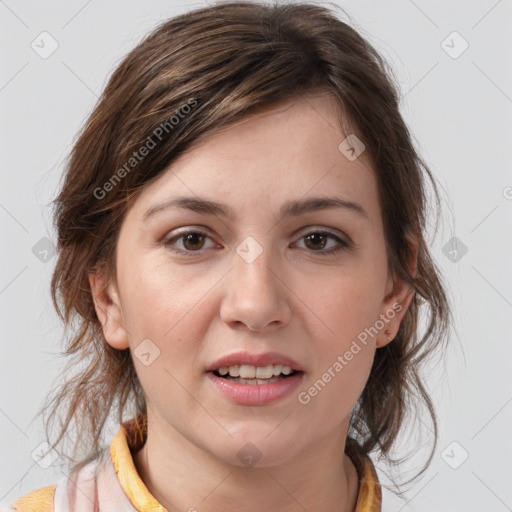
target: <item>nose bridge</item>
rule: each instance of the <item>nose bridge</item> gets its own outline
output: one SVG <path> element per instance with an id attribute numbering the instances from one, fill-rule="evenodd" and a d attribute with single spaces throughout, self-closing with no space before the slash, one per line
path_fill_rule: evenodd
<path id="1" fill-rule="evenodd" d="M 282 266 L 276 250 L 262 245 L 249 236 L 237 248 L 233 260 L 233 267 L 227 292 L 224 298 L 221 314 L 226 322 L 241 322 L 245 324 L 252 330 L 260 329 L 270 324 L 283 323 L 288 321 L 290 310 L 286 294 L 286 289 L 278 276 Z"/>
<path id="2" fill-rule="evenodd" d="M 276 272 L 275 268 L 279 266 L 278 258 L 275 257 L 275 251 L 271 248 L 267 246 L 263 246 L 259 243 L 254 241 L 254 238 L 241 243 L 237 249 L 237 254 L 234 259 L 235 268 L 235 272 L 242 281 L 246 283 L 247 287 L 258 289 L 259 288 L 267 288 L 273 284 Z"/>

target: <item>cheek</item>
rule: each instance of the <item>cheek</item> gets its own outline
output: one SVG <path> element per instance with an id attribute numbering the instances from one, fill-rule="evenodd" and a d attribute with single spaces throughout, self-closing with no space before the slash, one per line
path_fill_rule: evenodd
<path id="1" fill-rule="evenodd" d="M 335 347 L 340 350 L 361 334 L 374 325 L 380 314 L 381 298 L 376 291 L 381 289 L 382 284 L 373 278 L 371 274 L 359 274 L 355 272 L 350 275 L 335 277 L 327 281 L 313 293 L 306 294 L 306 290 L 303 292 L 307 298 L 306 302 L 311 311 L 311 315 L 316 316 L 323 324 L 322 332 L 326 335 L 326 342 L 330 340 Z"/>
<path id="2" fill-rule="evenodd" d="M 178 353 L 184 349 L 191 350 L 195 345 L 195 341 L 200 339 L 205 323 L 209 319 L 205 299 L 214 282 L 205 274 L 197 275 L 193 278 L 185 272 L 171 272 L 169 262 L 147 258 L 138 262 L 134 260 L 122 275 L 124 287 L 123 316 L 132 348 L 137 346 L 143 339 L 151 339 L 159 348 L 164 356 Z"/>
<path id="3" fill-rule="evenodd" d="M 135 265 L 125 288 L 126 299 L 123 305 L 123 316 L 127 327 L 130 346 L 136 371 L 147 400 L 162 411 L 177 410 L 185 410 L 189 396 L 188 391 L 195 392 L 195 380 L 197 376 L 190 371 L 190 363 L 196 360 L 206 328 L 210 320 L 202 299 L 209 289 L 207 282 L 201 287 L 200 283 L 194 282 L 175 272 L 171 274 L 165 264 L 148 265 L 146 261 L 145 265 Z M 144 359 L 143 353 L 150 353 L 148 365 Z"/>
<path id="4" fill-rule="evenodd" d="M 339 344 L 338 350 L 330 350 L 328 355 L 315 374 L 310 376 L 298 397 L 299 403 L 311 408 L 307 413 L 314 415 L 325 415 L 327 410 L 331 419 L 330 424 L 337 424 L 349 415 L 360 396 L 366 384 L 372 365 L 375 350 L 370 345 L 357 342 L 351 343 Z"/>
<path id="5" fill-rule="evenodd" d="M 372 366 L 375 352 L 375 333 L 372 329 L 379 317 L 379 301 L 375 293 L 376 282 L 357 276 L 351 276 L 330 284 L 327 293 L 315 295 L 308 304 L 313 312 L 311 319 L 316 314 L 322 321 L 322 328 L 311 329 L 310 335 L 314 338 L 318 357 L 317 371 L 308 380 L 307 399 L 321 403 L 331 403 L 340 414 L 347 413 L 351 410 L 364 388 Z"/>

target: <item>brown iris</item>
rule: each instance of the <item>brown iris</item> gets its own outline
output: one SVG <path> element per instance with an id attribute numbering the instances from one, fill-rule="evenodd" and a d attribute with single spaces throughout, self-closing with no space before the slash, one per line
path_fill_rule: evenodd
<path id="1" fill-rule="evenodd" d="M 311 234 L 305 237 L 306 243 L 307 246 L 312 249 L 322 249 L 325 247 L 326 239 L 327 241 L 327 236 L 323 234 L 319 233 L 314 233 L 316 234 Z M 315 246 L 315 242 L 319 242 L 321 243 L 321 247 L 310 247 L 309 243 L 312 239 Z"/>
<path id="2" fill-rule="evenodd" d="M 194 250 L 201 249 L 204 243 L 204 241 L 205 235 L 204 235 L 200 233 L 190 233 L 183 236 L 183 244 L 186 249 L 190 250 Z M 195 246 L 197 242 L 201 246 L 199 247 Z M 199 242 L 197 241 L 200 240 Z"/>

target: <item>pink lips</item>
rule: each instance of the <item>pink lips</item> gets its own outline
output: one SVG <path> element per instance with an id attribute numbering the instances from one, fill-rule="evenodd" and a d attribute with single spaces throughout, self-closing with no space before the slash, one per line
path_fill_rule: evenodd
<path id="1" fill-rule="evenodd" d="M 244 364 L 256 366 L 279 365 L 291 367 L 293 370 L 304 371 L 303 367 L 298 362 L 287 356 L 274 352 L 268 352 L 260 354 L 256 354 L 245 351 L 240 351 L 235 353 L 229 354 L 218 359 L 208 366 L 207 371 L 213 371 L 217 370 L 221 367 L 226 367 Z"/>
<path id="2" fill-rule="evenodd" d="M 265 405 L 278 400 L 292 393 L 300 384 L 304 376 L 303 372 L 296 373 L 271 384 L 241 384 L 219 377 L 214 372 L 208 372 L 207 375 L 210 380 L 218 391 L 228 399 L 240 405 Z"/>
<path id="3" fill-rule="evenodd" d="M 206 374 L 217 390 L 229 400 L 241 405 L 264 405 L 278 400 L 292 393 L 300 384 L 304 377 L 304 369 L 298 362 L 287 356 L 274 352 L 270 352 L 259 354 L 250 353 L 246 351 L 241 351 L 221 357 L 208 366 Z M 220 377 L 213 372 L 220 368 L 243 364 L 257 366 L 279 365 L 291 367 L 296 373 L 269 384 L 244 384 Z"/>

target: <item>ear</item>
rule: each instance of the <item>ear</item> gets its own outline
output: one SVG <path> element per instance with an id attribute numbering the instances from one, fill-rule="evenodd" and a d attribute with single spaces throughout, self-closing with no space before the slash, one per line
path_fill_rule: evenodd
<path id="1" fill-rule="evenodd" d="M 89 282 L 97 316 L 102 326 L 104 336 L 109 345 L 117 349 L 124 349 L 129 348 L 127 332 L 125 328 L 121 305 L 118 292 L 114 284 L 106 276 L 105 272 L 94 271 L 96 272 L 89 272 Z"/>
<path id="2" fill-rule="evenodd" d="M 387 318 L 387 322 L 377 338 L 376 347 L 381 348 L 385 346 L 392 341 L 399 329 L 402 320 L 414 296 L 415 291 L 413 286 L 396 276 L 389 275 L 386 290 L 386 296 L 383 302 L 381 316 Z M 406 237 L 408 241 L 410 249 L 410 258 L 408 263 L 411 275 L 417 276 L 418 241 L 407 233 Z M 390 331 L 389 338 L 385 333 L 386 329 Z"/>

